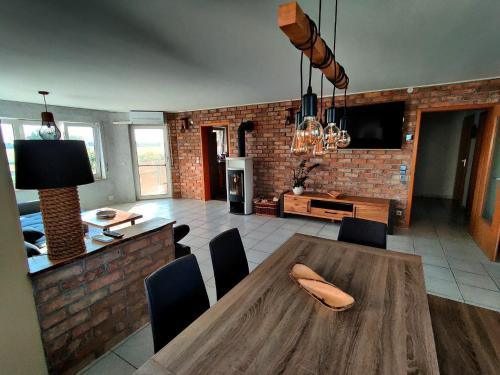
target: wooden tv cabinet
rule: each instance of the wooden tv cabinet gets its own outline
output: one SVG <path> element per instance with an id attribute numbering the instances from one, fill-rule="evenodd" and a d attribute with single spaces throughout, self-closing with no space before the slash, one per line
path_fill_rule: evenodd
<path id="1" fill-rule="evenodd" d="M 385 223 L 389 227 L 389 231 L 392 232 L 391 214 L 391 201 L 387 199 L 363 197 L 359 197 L 350 195 L 343 195 L 339 198 L 334 198 L 327 194 L 323 193 L 305 193 L 299 196 L 289 192 L 284 195 L 284 213 L 301 215 L 326 219 L 334 221 L 341 221 L 343 217 L 353 217 Z"/>

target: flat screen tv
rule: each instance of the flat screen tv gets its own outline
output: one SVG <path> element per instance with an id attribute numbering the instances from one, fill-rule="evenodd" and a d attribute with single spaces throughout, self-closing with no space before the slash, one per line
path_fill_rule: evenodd
<path id="1" fill-rule="evenodd" d="M 347 130 L 351 137 L 350 149 L 400 149 L 402 144 L 404 113 L 405 101 L 349 107 L 347 108 Z"/>

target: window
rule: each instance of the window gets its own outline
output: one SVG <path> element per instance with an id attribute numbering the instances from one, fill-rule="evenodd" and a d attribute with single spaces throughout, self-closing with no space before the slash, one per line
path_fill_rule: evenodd
<path id="1" fill-rule="evenodd" d="M 13 144 L 15 139 L 14 135 L 13 124 L 3 123 L 1 125 L 1 130 L 3 139 L 6 149 L 7 156 L 10 170 L 14 183 L 15 181 L 15 164 Z"/>
<path id="2" fill-rule="evenodd" d="M 99 125 L 95 124 L 73 123 L 64 122 L 64 138 L 72 140 L 81 140 L 85 142 L 90 162 L 94 176 L 97 180 L 103 178 L 102 155 L 100 136 L 100 130 Z"/>
<path id="3" fill-rule="evenodd" d="M 217 155 L 219 156 L 228 154 L 227 153 L 227 128 L 225 127 L 213 127 L 213 131 L 216 135 L 217 149 Z"/>
<path id="4" fill-rule="evenodd" d="M 62 139 L 81 140 L 85 142 L 91 166 L 95 179 L 101 179 L 105 178 L 105 170 L 103 162 L 103 155 L 100 128 L 99 124 L 68 122 L 57 122 L 57 125 L 61 131 L 62 135 Z M 6 119 L 1 120 L 1 130 L 6 148 L 10 168 L 13 180 L 15 181 L 15 169 L 13 143 L 14 139 L 39 140 L 41 139 L 38 133 L 41 125 L 40 121 L 34 120 Z"/>

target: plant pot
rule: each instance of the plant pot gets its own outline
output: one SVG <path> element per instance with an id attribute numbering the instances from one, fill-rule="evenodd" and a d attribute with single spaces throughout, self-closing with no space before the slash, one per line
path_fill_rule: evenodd
<path id="1" fill-rule="evenodd" d="M 293 193 L 296 195 L 302 195 L 304 191 L 304 187 L 303 186 L 299 186 L 297 187 L 293 187 Z"/>

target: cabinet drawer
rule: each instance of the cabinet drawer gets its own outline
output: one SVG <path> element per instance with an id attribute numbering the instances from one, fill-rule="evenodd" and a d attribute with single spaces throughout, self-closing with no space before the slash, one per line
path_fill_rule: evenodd
<path id="1" fill-rule="evenodd" d="M 352 217 L 352 213 L 353 212 L 328 209 L 312 207 L 311 210 L 311 215 L 313 215 L 325 218 L 329 218 L 335 220 L 342 220 L 343 217 Z"/>
<path id="2" fill-rule="evenodd" d="M 285 212 L 310 213 L 309 212 L 309 206 L 310 200 L 305 198 L 301 198 L 295 197 L 285 196 L 284 203 L 284 208 Z"/>
<path id="3" fill-rule="evenodd" d="M 388 224 L 389 208 L 384 206 L 377 206 L 359 205 L 355 205 L 355 212 L 354 217 L 369 220 L 380 222 Z"/>

